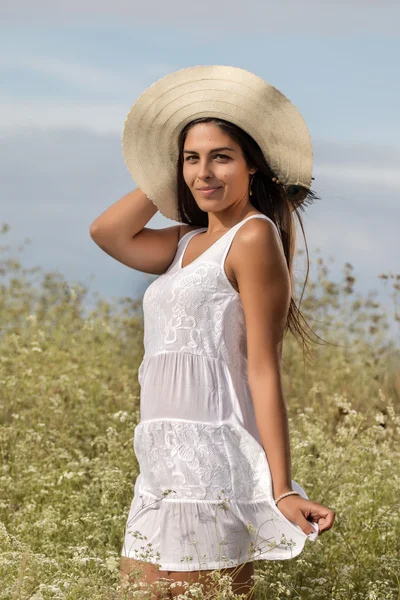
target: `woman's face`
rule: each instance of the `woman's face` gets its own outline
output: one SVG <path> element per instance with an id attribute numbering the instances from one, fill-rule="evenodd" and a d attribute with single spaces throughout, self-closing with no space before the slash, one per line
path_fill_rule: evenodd
<path id="1" fill-rule="evenodd" d="M 249 183 L 250 177 L 256 170 L 248 167 L 240 146 L 214 123 L 200 123 L 193 126 L 188 132 L 183 149 L 183 177 L 201 210 L 208 212 L 216 212 L 224 209 L 233 204 L 237 204 L 241 202 L 249 203 Z M 202 188 L 213 188 L 208 191 L 201 191 Z"/>

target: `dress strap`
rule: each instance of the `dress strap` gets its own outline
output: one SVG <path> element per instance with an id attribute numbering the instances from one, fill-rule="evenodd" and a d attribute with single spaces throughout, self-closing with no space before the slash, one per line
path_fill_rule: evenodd
<path id="1" fill-rule="evenodd" d="M 192 236 L 198 232 L 207 230 L 207 227 L 202 227 L 204 228 L 197 228 L 188 232 L 181 237 L 178 243 L 178 249 L 181 245 L 182 247 L 182 240 L 186 240 L 187 242 L 188 243 Z"/>
<path id="2" fill-rule="evenodd" d="M 221 265 L 224 269 L 225 260 L 235 235 L 239 228 L 247 221 L 253 218 L 261 218 L 270 221 L 275 229 L 283 252 L 283 245 L 279 231 L 275 223 L 267 216 L 263 214 L 253 214 L 242 220 L 229 230 L 228 234 L 228 242 L 224 248 Z"/>

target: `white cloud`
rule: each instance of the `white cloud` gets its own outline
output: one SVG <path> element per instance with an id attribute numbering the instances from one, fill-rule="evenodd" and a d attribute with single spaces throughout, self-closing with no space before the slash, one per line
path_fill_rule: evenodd
<path id="1" fill-rule="evenodd" d="M 107 93 L 111 90 L 126 90 L 136 86 L 129 77 L 120 75 L 114 71 L 109 69 L 103 69 L 86 64 L 82 62 L 73 62 L 47 56 L 18 56 L 2 55 L 0 58 L 0 68 L 29 70 L 37 74 L 45 75 L 51 78 L 76 87 L 83 90 L 89 90 L 93 92 Z M 135 89 L 139 90 L 139 86 Z"/>
<path id="2" fill-rule="evenodd" d="M 313 213 L 311 208 L 308 218 L 309 222 L 305 229 L 309 248 L 321 248 L 323 256 L 334 256 L 335 264 L 341 268 L 346 261 L 356 266 L 359 275 L 373 279 L 380 273 L 390 269 L 399 271 L 395 256 L 397 237 L 394 226 L 386 226 L 381 222 L 374 224 L 371 218 L 357 218 L 342 205 L 336 215 L 330 210 L 320 210 L 319 214 Z M 301 232 L 299 238 L 299 248 L 304 246 Z M 360 199 L 356 200 L 360 205 Z"/>
<path id="3" fill-rule="evenodd" d="M 115 20 L 126 23 L 175 26 L 184 23 L 191 27 L 195 36 L 206 39 L 210 32 L 213 38 L 215 32 L 226 33 L 228 27 L 238 32 L 280 32 L 290 35 L 298 33 L 348 35 L 355 35 L 361 33 L 382 34 L 399 37 L 399 26 L 400 6 L 396 0 L 384 0 L 375 3 L 362 0 L 338 0 L 334 3 L 321 2 L 320 0 L 281 0 L 277 2 L 257 0 L 248 0 L 245 5 L 238 0 L 220 0 L 216 2 L 205 0 L 200 5 L 182 0 L 156 0 L 152 2 L 127 2 L 123 0 L 63 0 L 56 2 L 49 0 L 7 0 L 3 0 L 2 13 L 2 22 L 38 24 L 75 22 L 93 24 Z"/>
<path id="4" fill-rule="evenodd" d="M 124 0 L 63 0 L 56 2 L 45 0 L 3 0 L 2 13 L 2 22 L 20 23 L 24 22 L 44 24 L 49 23 L 84 22 L 92 24 L 102 22 L 116 20 L 128 23 L 156 25 L 178 25 L 184 23 L 193 28 L 193 35 L 207 37 L 209 32 L 226 33 L 227 27 L 240 32 L 245 30 L 249 31 L 282 32 L 286 34 L 301 33 L 308 33 L 344 35 L 354 35 L 360 33 L 368 33 L 398 36 L 400 7 L 396 0 L 383 0 L 375 3 L 362 0 L 338 0 L 334 3 L 328 3 L 317 0 L 280 0 L 280 2 L 268 2 L 260 0 L 248 0 L 244 6 L 240 1 L 222 0 L 216 3 L 209 0 L 204 0 L 201 5 L 187 2 L 186 0 L 158 0 L 151 2 L 128 2 Z M 199 30 L 200 24 L 204 30 Z"/>
<path id="5" fill-rule="evenodd" d="M 125 118 L 129 111 L 131 105 L 125 104 L 95 104 L 87 102 L 78 103 L 74 102 L 69 103 L 52 101 L 48 102 L 40 100 L 35 101 L 29 100 L 24 101 L 14 100 L 16 101 L 0 104 L 0 135 L 10 134 L 11 132 L 28 128 L 66 128 L 78 126 L 99 133 L 122 133 L 123 126 Z M 136 93 L 132 99 L 132 105 L 136 97 Z"/>
<path id="6" fill-rule="evenodd" d="M 62 0 L 55 2 L 51 0 L 2 0 L 2 22 L 38 24 L 72 22 L 77 20 L 91 24 L 115 20 L 138 25 L 145 23 L 151 25 L 179 25 L 185 23 L 194 30 L 192 34 L 206 38 L 210 32 L 224 33 L 228 27 L 240 32 L 246 28 L 247 31 L 283 32 L 287 35 L 298 33 L 353 35 L 360 33 L 367 33 L 389 35 L 399 37 L 399 26 L 400 6 L 396 0 L 382 0 L 374 3 L 363 0 L 339 0 L 329 3 L 318 0 L 281 0 L 277 2 L 257 0 L 248 0 L 245 5 L 238 0 L 220 0 L 216 2 L 204 0 L 201 5 L 181 0 L 153 0 L 153 2 L 128 2 L 124 0 Z"/>
<path id="7" fill-rule="evenodd" d="M 0 120 L 0 135 L 33 127 L 53 128 L 72 127 L 81 127 L 100 133 L 122 133 L 123 124 L 131 106 L 143 90 L 151 84 L 153 78 L 157 79 L 174 70 L 176 65 L 162 63 L 142 64 L 139 77 L 135 72 L 123 75 L 114 69 L 101 68 L 82 62 L 76 62 L 44 56 L 20 56 L 2 55 L 0 59 L 0 69 L 13 69 L 15 78 L 20 79 L 18 70 L 27 70 L 64 84 L 75 93 L 73 101 L 66 102 L 64 97 L 59 99 L 48 97 L 42 93 L 37 97 L 32 95 L 21 98 L 13 96 L 7 89 L 1 89 Z M 117 101 L 121 97 L 129 99 L 126 105 Z M 82 101 L 76 100 L 82 95 Z"/>
<path id="8" fill-rule="evenodd" d="M 390 167 L 386 167 L 383 165 L 358 165 L 350 164 L 346 166 L 339 164 L 328 164 L 316 165 L 315 173 L 318 178 L 322 177 L 328 181 L 335 180 L 336 182 L 340 179 L 344 184 L 353 183 L 357 184 L 361 183 L 366 186 L 371 185 L 379 187 L 390 188 L 395 189 L 400 191 L 400 162 L 398 168 Z"/>

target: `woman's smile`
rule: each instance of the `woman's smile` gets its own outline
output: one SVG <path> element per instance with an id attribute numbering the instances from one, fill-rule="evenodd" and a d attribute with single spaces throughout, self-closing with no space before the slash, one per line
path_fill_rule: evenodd
<path id="1" fill-rule="evenodd" d="M 210 196 L 219 191 L 219 190 L 223 188 L 221 186 L 219 187 L 202 188 L 198 188 L 197 191 L 203 195 L 206 196 Z"/>

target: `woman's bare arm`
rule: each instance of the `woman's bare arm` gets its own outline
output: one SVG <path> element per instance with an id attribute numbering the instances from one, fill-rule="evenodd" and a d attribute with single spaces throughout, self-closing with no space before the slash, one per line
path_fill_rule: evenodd
<path id="1" fill-rule="evenodd" d="M 130 239 L 140 231 L 154 215 L 158 209 L 141 190 L 142 189 L 138 188 L 123 196 L 122 198 L 113 204 L 91 223 L 90 228 L 90 236 L 99 236 L 112 238 L 114 237 Z"/>
<path id="2" fill-rule="evenodd" d="M 180 237 L 181 225 L 158 229 L 145 228 L 145 226 L 158 209 L 138 187 L 113 204 L 91 223 L 89 231 L 92 239 L 102 250 L 118 261 L 136 270 L 153 274 L 161 274 L 165 272 L 171 263 L 175 255 Z"/>
<path id="3" fill-rule="evenodd" d="M 260 219 L 255 219 L 242 226 L 235 236 L 231 261 L 238 285 L 245 316 L 247 340 L 248 368 L 248 377 L 255 413 L 257 425 L 271 471 L 274 498 L 291 489 L 291 462 L 288 421 L 282 386 L 280 365 L 284 332 L 290 301 L 290 279 L 284 255 L 278 235 L 271 223 Z"/>

